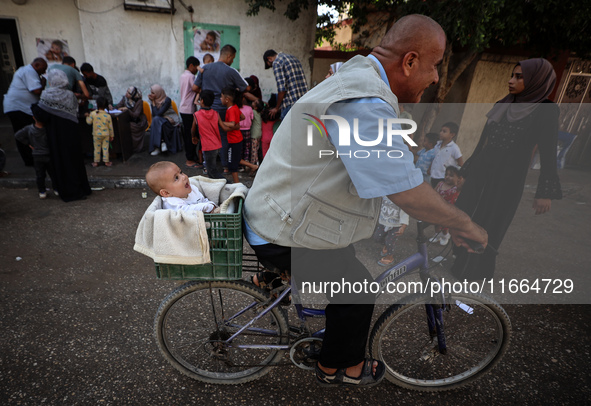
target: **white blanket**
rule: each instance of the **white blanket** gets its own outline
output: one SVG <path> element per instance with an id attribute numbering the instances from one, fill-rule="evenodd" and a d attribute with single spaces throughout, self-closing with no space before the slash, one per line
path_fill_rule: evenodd
<path id="1" fill-rule="evenodd" d="M 136 233 L 134 250 L 150 257 L 157 263 L 162 263 L 192 265 L 211 262 L 206 229 L 209 225 L 204 222 L 204 213 L 199 211 L 185 212 L 162 209 L 162 197 L 157 196 L 144 214 L 138 226 Z M 237 199 L 246 197 L 248 189 L 241 183 L 226 185 L 226 179 L 211 179 L 200 176 L 190 178 L 192 187 L 196 187 L 206 197 L 220 207 L 222 213 L 231 213 L 237 211 Z"/>

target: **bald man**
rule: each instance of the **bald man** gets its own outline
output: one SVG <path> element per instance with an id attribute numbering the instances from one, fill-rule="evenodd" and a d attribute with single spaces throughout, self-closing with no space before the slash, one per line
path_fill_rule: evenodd
<path id="1" fill-rule="evenodd" d="M 45 86 L 45 79 L 40 76 L 47 71 L 47 62 L 42 58 L 35 58 L 31 64 L 19 68 L 14 74 L 13 79 L 5 96 L 3 103 L 4 113 L 7 114 L 10 120 L 15 134 L 21 129 L 34 122 L 31 110 L 31 105 L 38 102 L 42 91 Z M 33 166 L 33 161 L 32 152 L 29 146 L 22 143 L 17 140 L 16 143 L 18 150 L 26 166 Z"/>
<path id="2" fill-rule="evenodd" d="M 446 36 L 436 21 L 421 15 L 410 15 L 397 21 L 368 57 L 357 56 L 348 61 L 333 75 L 298 100 L 275 134 L 269 150 L 245 201 L 245 236 L 266 269 L 289 270 L 300 285 L 302 281 L 360 283 L 373 281 L 372 276 L 355 256 L 352 243 L 371 237 L 379 216 L 382 196 L 386 196 L 412 217 L 450 228 L 454 243 L 467 247 L 466 238 L 486 245 L 487 233 L 471 221 L 466 214 L 443 201 L 429 185 L 423 182 L 421 171 L 413 166 L 413 157 L 399 132 L 400 126 L 387 121 L 399 116 L 398 103 L 418 103 L 425 89 L 439 81 L 437 69 L 442 60 L 446 45 Z M 372 386 L 380 382 L 385 372 L 383 362 L 365 359 L 365 349 L 373 308 L 373 294 L 335 295 L 326 308 L 326 329 L 316 373 L 316 381 L 322 385 Z M 310 123 L 311 119 L 324 125 L 320 135 Z M 255 281 L 268 279 L 264 273 L 259 273 Z"/>

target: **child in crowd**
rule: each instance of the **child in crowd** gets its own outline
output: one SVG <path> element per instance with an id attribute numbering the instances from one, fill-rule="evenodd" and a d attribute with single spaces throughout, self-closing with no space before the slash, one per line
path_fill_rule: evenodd
<path id="1" fill-rule="evenodd" d="M 271 117 L 270 112 L 276 105 L 276 98 L 274 93 L 269 100 L 268 104 L 264 108 L 261 113 L 262 125 L 262 134 L 261 138 L 262 152 L 263 159 L 266 154 L 270 146 L 270 144 L 274 134 L 274 126 L 277 121 L 276 119 Z M 279 117 L 279 114 L 274 117 Z"/>
<path id="2" fill-rule="evenodd" d="M 382 258 L 377 262 L 381 266 L 390 266 L 394 261 L 393 253 L 396 241 L 404 232 L 409 223 L 409 216 L 388 198 L 383 196 L 383 199 L 378 224 L 372 237 L 377 241 L 385 243 L 380 254 Z"/>
<path id="3" fill-rule="evenodd" d="M 109 144 L 114 138 L 114 133 L 111 116 L 105 111 L 107 104 L 106 98 L 99 96 L 96 100 L 98 110 L 96 110 L 90 113 L 85 113 L 87 124 L 92 125 L 93 129 L 94 157 L 93 167 L 97 167 L 101 158 L 101 149 L 103 156 L 103 161 L 107 167 L 112 166 L 112 162 L 109 161 Z"/>
<path id="4" fill-rule="evenodd" d="M 175 163 L 167 161 L 161 161 L 152 165 L 146 174 L 146 181 L 151 190 L 162 198 L 163 209 L 168 209 L 186 211 L 201 211 L 206 213 L 219 212 L 219 208 L 212 202 L 202 195 L 196 188 L 192 188 L 188 177 Z"/>
<path id="5" fill-rule="evenodd" d="M 15 134 L 15 138 L 22 143 L 30 146 L 32 153 L 39 196 L 40 199 L 45 199 L 47 196 L 47 191 L 45 183 L 46 173 L 50 176 L 55 195 L 59 195 L 55 188 L 53 163 L 50 158 L 50 152 L 45 128 L 43 123 L 37 119 L 39 111 L 39 105 L 35 104 L 30 107 L 33 113 L 34 123 L 26 126 L 20 130 Z"/>
<path id="6" fill-rule="evenodd" d="M 427 133 L 424 138 L 423 143 L 423 149 L 417 152 L 415 156 L 416 159 L 415 166 L 420 169 L 423 175 L 424 182 L 430 182 L 430 177 L 428 173 L 436 153 L 436 151 L 434 148 L 437 143 L 439 136 L 435 133 Z"/>
<path id="7" fill-rule="evenodd" d="M 214 62 L 215 61 L 214 56 L 208 53 L 203 56 L 203 63 L 202 65 L 197 67 L 197 71 L 200 73 L 203 73 L 203 68 L 202 66 Z"/>
<path id="8" fill-rule="evenodd" d="M 253 116 L 251 128 L 251 147 L 250 162 L 258 165 L 260 161 L 259 158 L 262 133 L 262 123 L 261 112 L 265 108 L 264 102 L 260 99 L 256 99 L 252 104 Z"/>
<path id="9" fill-rule="evenodd" d="M 431 183 L 432 187 L 436 187 L 443 179 L 445 175 L 445 169 L 449 166 L 461 167 L 463 164 L 463 159 L 462 154 L 458 146 L 453 140 L 457 135 L 459 128 L 457 124 L 452 122 L 448 122 L 443 125 L 439 134 L 440 141 L 435 145 L 435 156 L 432 162 L 430 170 L 428 174 L 431 176 Z"/>
<path id="10" fill-rule="evenodd" d="M 454 205 L 460 193 L 460 188 L 463 181 L 458 168 L 454 166 L 448 166 L 445 171 L 445 176 L 444 180 L 438 183 L 435 190 L 449 203 Z M 448 244 L 450 238 L 449 229 L 436 226 L 436 230 L 438 234 L 431 238 L 429 242 L 440 242 L 440 244 L 444 246 Z"/>
<path id="11" fill-rule="evenodd" d="M 201 90 L 199 97 L 199 104 L 200 108 L 194 115 L 192 130 L 193 143 L 196 144 L 200 141 L 204 159 L 204 173 L 213 179 L 219 179 L 224 177 L 217 168 L 217 158 L 222 145 L 218 124 L 219 120 L 219 116 L 217 112 L 211 108 L 215 98 L 213 91 L 209 90 Z"/>
<path id="12" fill-rule="evenodd" d="M 242 153 L 242 145 L 243 137 L 240 129 L 241 113 L 239 107 L 235 104 L 236 94 L 236 90 L 231 87 L 225 87 L 221 93 L 221 101 L 223 106 L 227 107 L 224 123 L 219 117 L 219 126 L 227 133 L 228 145 L 228 168 L 234 183 L 239 183 L 238 172 L 238 166 L 241 165 L 247 166 L 254 173 L 259 167 L 241 159 Z"/>
<path id="13" fill-rule="evenodd" d="M 243 138 L 242 159 L 248 162 L 252 163 L 251 156 L 252 152 L 252 148 L 251 129 L 253 121 L 254 115 L 253 110 L 246 99 L 242 98 L 241 102 L 239 105 L 240 111 L 244 118 L 244 119 L 240 121 L 240 130 L 242 134 Z M 249 78 L 246 78 L 251 81 L 253 81 Z"/>

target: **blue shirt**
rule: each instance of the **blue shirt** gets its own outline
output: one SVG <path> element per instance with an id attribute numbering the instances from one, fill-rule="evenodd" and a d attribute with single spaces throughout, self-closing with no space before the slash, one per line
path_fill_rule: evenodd
<path id="1" fill-rule="evenodd" d="M 209 90 L 213 91 L 215 97 L 211 108 L 217 111 L 226 111 L 220 100 L 222 89 L 229 86 L 234 88 L 238 88 L 242 93 L 249 86 L 237 70 L 229 66 L 223 62 L 218 62 L 207 64 L 203 66 L 203 72 L 198 74 L 195 79 L 194 84 L 204 90 Z"/>
<path id="2" fill-rule="evenodd" d="M 415 165 L 416 167 L 420 169 L 424 176 L 429 175 L 427 173 L 436 154 L 436 149 L 434 148 L 427 150 L 424 148 L 417 153 L 419 157 Z"/>
<path id="3" fill-rule="evenodd" d="M 331 141 L 337 150 L 360 197 L 369 199 L 402 192 L 416 187 L 423 183 L 423 177 L 421 171 L 415 168 L 413 155 L 408 148 L 400 135 L 392 135 L 391 145 L 387 145 L 387 119 L 397 118 L 396 112 L 390 105 L 379 97 L 350 99 L 331 105 L 326 111 L 325 115 L 336 115 L 346 119 L 351 130 L 351 146 L 342 146 L 337 142 L 339 131 L 336 121 L 327 119 L 324 122 Z M 374 146 L 361 146 L 353 140 L 354 118 L 358 119 L 358 133 L 360 140 L 367 142 L 378 139 L 380 132 L 380 124 L 379 119 L 383 119 L 382 124 L 382 135 L 381 142 Z M 389 86 L 387 75 L 378 59 L 371 55 L 369 57 L 377 63 L 382 80 Z M 395 124 L 391 128 L 400 129 L 400 124 Z"/>
<path id="4" fill-rule="evenodd" d="M 29 64 L 18 69 L 15 73 L 12 81 L 9 87 L 8 91 L 4 97 L 3 104 L 4 113 L 19 111 L 32 116 L 31 105 L 38 102 L 41 97 L 31 92 L 42 87 L 39 75 L 32 66 Z"/>

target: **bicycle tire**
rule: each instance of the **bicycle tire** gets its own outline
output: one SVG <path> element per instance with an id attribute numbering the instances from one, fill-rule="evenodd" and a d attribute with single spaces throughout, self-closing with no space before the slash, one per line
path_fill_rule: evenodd
<path id="1" fill-rule="evenodd" d="M 509 346 L 511 335 L 511 324 L 508 316 L 502 307 L 492 300 L 481 295 L 463 294 L 452 294 L 448 299 L 449 311 L 444 311 L 443 319 L 447 350 L 445 355 L 439 353 L 437 346 L 437 337 L 431 339 L 428 329 L 425 304 L 430 298 L 424 295 L 411 295 L 401 300 L 402 304 L 392 305 L 380 316 L 373 329 L 370 338 L 370 350 L 372 357 L 379 359 L 386 364 L 386 378 L 393 383 L 404 388 L 421 391 L 441 391 L 455 389 L 468 384 L 479 378 L 492 369 L 501 359 Z M 469 305 L 463 309 L 458 304 Z"/>
<path id="2" fill-rule="evenodd" d="M 242 344 L 266 344 L 283 345 L 289 342 L 287 317 L 284 311 L 278 306 L 274 308 L 266 315 L 255 323 L 252 327 L 274 331 L 275 336 L 266 335 L 256 331 L 250 330 L 234 339 L 231 346 L 226 346 L 222 343 L 263 309 L 262 303 L 268 301 L 269 295 L 261 289 L 243 281 L 191 281 L 178 287 L 166 297 L 159 307 L 154 323 L 156 341 L 162 354 L 177 370 L 194 379 L 208 383 L 221 384 L 237 384 L 254 380 L 266 374 L 282 357 L 286 350 L 270 349 L 239 349 L 234 346 Z M 252 308 L 230 320 L 233 315 L 237 315 L 242 309 L 256 302 Z"/>

